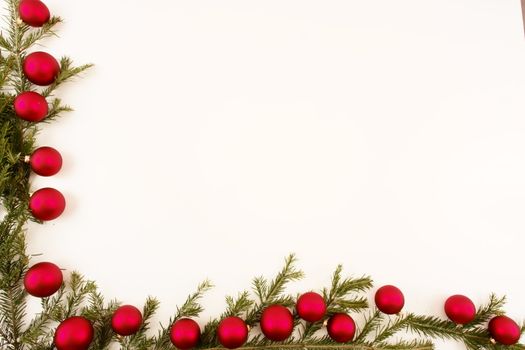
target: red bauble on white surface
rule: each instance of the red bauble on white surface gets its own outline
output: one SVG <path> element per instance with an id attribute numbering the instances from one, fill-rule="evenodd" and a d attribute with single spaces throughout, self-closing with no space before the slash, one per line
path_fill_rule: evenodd
<path id="1" fill-rule="evenodd" d="M 60 153 L 55 149 L 51 147 L 45 146 L 37 149 L 32 153 L 29 160 L 31 168 L 35 173 L 41 176 L 51 176 L 57 174 L 60 170 L 62 166 L 62 158 Z"/>
<path id="2" fill-rule="evenodd" d="M 50 262 L 40 262 L 29 268 L 24 277 L 24 287 L 29 294 L 36 297 L 49 297 L 59 290 L 63 282 L 63 274 L 58 266 Z"/>
<path id="3" fill-rule="evenodd" d="M 226 348 L 230 349 L 234 349 L 240 347 L 247 341 L 248 337 L 248 328 L 245 322 L 241 318 L 237 317 L 227 317 L 220 322 L 217 328 L 217 337 L 220 344 Z"/>
<path id="4" fill-rule="evenodd" d="M 281 305 L 271 305 L 263 310 L 260 321 L 260 326 L 263 333 L 267 338 L 273 341 L 282 341 L 288 338 L 292 334 L 294 325 L 292 313 L 285 307 Z"/>
<path id="5" fill-rule="evenodd" d="M 122 336 L 128 336 L 133 334 L 137 332 L 140 328 L 142 324 L 143 318 L 141 313 L 139 309 L 132 305 L 123 305 L 118 308 L 114 311 L 111 321 L 111 325 L 114 332 Z"/>
<path id="6" fill-rule="evenodd" d="M 42 1 L 36 0 L 21 0 L 19 6 L 19 15 L 23 22 L 30 26 L 35 27 L 41 27 L 50 20 L 50 12 L 48 8 Z"/>
<path id="7" fill-rule="evenodd" d="M 521 336 L 521 330 L 519 325 L 512 319 L 506 316 L 501 315 L 495 317 L 490 321 L 488 326 L 489 332 L 492 338 L 499 343 L 506 345 L 512 345 L 518 343 Z"/>
<path id="8" fill-rule="evenodd" d="M 404 296 L 400 289 L 392 285 L 385 285 L 377 290 L 375 296 L 375 302 L 378 309 L 382 312 L 386 314 L 396 314 L 400 312 L 404 306 L 405 301 Z"/>
<path id="9" fill-rule="evenodd" d="M 476 315 L 476 308 L 472 300 L 467 297 L 463 295 L 453 295 L 446 300 L 444 307 L 445 312 L 448 318 L 452 321 L 458 324 L 467 324 L 471 322 L 475 319 Z"/>
<path id="10" fill-rule="evenodd" d="M 184 350 L 188 350 L 193 348 L 197 346 L 199 342 L 201 333 L 200 328 L 196 321 L 188 318 L 184 318 L 176 321 L 172 326 L 170 332 L 170 339 L 173 345 L 179 349 Z"/>
<path id="11" fill-rule="evenodd" d="M 338 313 L 331 316 L 327 324 L 327 330 L 329 335 L 333 340 L 337 342 L 342 343 L 348 342 L 352 340 L 355 334 L 356 330 L 356 325 L 352 317 L 346 314 L 342 313 Z"/>
<path id="12" fill-rule="evenodd" d="M 298 298 L 296 306 L 296 310 L 298 315 L 303 319 L 309 322 L 316 322 L 321 320 L 325 317 L 327 307 L 324 298 L 320 294 L 313 292 L 308 292 L 303 294 Z"/>
<path id="13" fill-rule="evenodd" d="M 43 96 L 36 92 L 30 91 L 26 91 L 19 94 L 15 99 L 13 104 L 14 110 L 17 116 L 27 121 L 34 122 L 38 122 L 42 120 L 47 116 L 48 112 L 48 105 L 46 100 Z M 36 1 L 34 0 L 27 0 L 30 1 Z"/>
<path id="14" fill-rule="evenodd" d="M 55 332 L 54 339 L 54 343 L 57 349 L 58 350 L 87 350 L 92 342 L 94 335 L 94 330 L 90 321 L 83 317 L 79 316 L 73 316 L 61 322 Z"/>
<path id="15" fill-rule="evenodd" d="M 66 204 L 65 199 L 61 192 L 53 188 L 43 188 L 36 191 L 31 197 L 29 201 L 29 208 L 32 214 L 35 218 L 40 220 L 45 221 L 53 220 L 57 218 L 64 212 Z"/>
<path id="16" fill-rule="evenodd" d="M 51 55 L 45 52 L 38 51 L 30 54 L 23 60 L 23 71 L 28 80 L 34 84 L 42 86 L 53 84 L 60 72 L 60 66 L 57 60 Z"/>

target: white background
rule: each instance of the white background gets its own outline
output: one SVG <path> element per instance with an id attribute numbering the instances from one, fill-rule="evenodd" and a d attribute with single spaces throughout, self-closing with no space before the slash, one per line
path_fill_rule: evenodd
<path id="1" fill-rule="evenodd" d="M 34 179 L 34 188 L 53 186 L 65 192 L 68 202 L 67 212 L 53 223 L 29 227 L 29 251 L 68 270 L 78 270 L 97 281 L 104 294 L 139 306 L 148 294 L 162 299 L 161 320 L 167 319 L 199 281 L 209 277 L 218 285 L 204 301 L 207 309 L 200 322 L 224 310 L 223 297 L 249 287 L 253 275 L 274 275 L 286 254 L 296 252 L 308 277 L 291 290 L 315 289 L 325 285 L 337 263 L 343 263 L 351 274 L 372 274 L 377 284 L 396 283 L 405 293 L 407 310 L 442 315 L 442 303 L 449 294 L 464 293 L 480 304 L 492 291 L 509 296 L 508 315 L 518 318 L 525 317 L 525 288 L 523 266 L 525 219 L 525 50 L 519 0 L 479 0 L 213 1 L 133 0 L 47 1 L 52 11 L 66 18 L 59 37 L 46 42 L 45 49 L 56 56 L 68 54 L 78 63 L 94 62 L 97 67 L 59 93 L 76 111 L 42 130 L 39 144 L 54 146 L 63 153 L 65 165 L 58 177 Z M 463 348 L 447 342 L 440 349 Z"/>

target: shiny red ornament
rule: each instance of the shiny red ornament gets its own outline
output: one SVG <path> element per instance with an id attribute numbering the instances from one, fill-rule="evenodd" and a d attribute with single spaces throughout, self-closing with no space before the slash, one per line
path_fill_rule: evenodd
<path id="1" fill-rule="evenodd" d="M 400 312 L 404 306 L 405 301 L 404 296 L 400 289 L 394 286 L 390 285 L 386 285 L 378 289 L 375 295 L 375 301 L 376 305 L 380 311 L 386 314 L 396 314 Z"/>
<path id="2" fill-rule="evenodd" d="M 19 5 L 19 15 L 23 22 L 30 26 L 35 27 L 41 27 L 49 21 L 50 17 L 50 12 L 46 5 L 43 2 L 35 0 L 22 0 Z"/>
<path id="3" fill-rule="evenodd" d="M 285 307 L 281 305 L 271 305 L 263 310 L 260 321 L 260 326 L 263 333 L 269 340 L 276 341 L 282 341 L 288 338 L 292 334 L 294 325 L 292 313 Z"/>
<path id="4" fill-rule="evenodd" d="M 476 315 L 476 308 L 472 300 L 467 297 L 463 295 L 453 295 L 446 300 L 444 307 L 445 312 L 448 318 L 452 321 L 457 324 L 467 324 L 471 322 L 475 319 Z"/>
<path id="5" fill-rule="evenodd" d="M 193 320 L 188 318 L 184 318 L 176 321 L 172 326 L 170 332 L 170 339 L 173 345 L 179 349 L 184 350 L 188 350 L 196 347 L 200 341 L 200 337 L 201 333 L 199 325 Z"/>
<path id="6" fill-rule="evenodd" d="M 233 349 L 237 348 L 241 346 L 247 341 L 248 335 L 248 328 L 245 322 L 241 318 L 237 317 L 227 317 L 222 320 L 219 324 L 217 330 L 217 334 L 218 340 L 222 346 L 229 349 Z"/>
<path id="7" fill-rule="evenodd" d="M 83 317 L 79 316 L 73 316 L 61 322 L 55 332 L 54 339 L 54 343 L 57 350 L 87 350 L 93 340 L 94 330 L 90 321 Z"/>
<path id="8" fill-rule="evenodd" d="M 44 146 L 46 147 L 41 147 L 35 150 L 30 157 L 29 162 L 32 170 L 37 174 L 41 176 L 51 176 L 57 174 L 60 170 L 62 166 L 62 158 L 59 152 L 55 148 Z"/>
<path id="9" fill-rule="evenodd" d="M 29 208 L 32 214 L 35 218 L 43 221 L 47 221 L 52 220 L 58 218 L 62 214 L 65 209 L 65 199 L 61 192 L 55 189 L 51 188 L 43 188 L 36 191 L 31 197 L 29 201 Z"/>
<path id="10" fill-rule="evenodd" d="M 330 337 L 335 341 L 341 343 L 345 343 L 351 341 L 354 337 L 356 330 L 356 325 L 353 319 L 349 315 L 342 313 L 338 313 L 331 316 L 328 321 L 327 326 L 327 330 Z"/>
<path id="11" fill-rule="evenodd" d="M 26 91 L 19 94 L 15 99 L 13 105 L 15 113 L 18 117 L 27 121 L 34 122 L 38 122 L 42 120 L 47 116 L 48 112 L 48 105 L 46 100 L 43 96 L 36 92 L 30 91 Z M 35 0 L 27 0 L 30 1 L 37 1 Z"/>
<path id="12" fill-rule="evenodd" d="M 511 345 L 516 344 L 520 340 L 521 334 L 521 330 L 519 325 L 515 321 L 510 318 L 506 316 L 496 316 L 490 320 L 488 327 L 491 337 L 499 343 L 506 345 Z"/>
<path id="13" fill-rule="evenodd" d="M 111 321 L 111 326 L 114 332 L 122 336 L 128 336 L 133 334 L 137 332 L 140 328 L 143 320 L 142 315 L 139 309 L 134 306 L 130 305 L 122 305 L 114 311 Z"/>
<path id="14" fill-rule="evenodd" d="M 60 67 L 58 61 L 51 55 L 47 53 L 38 51 L 30 54 L 24 59 L 23 66 L 23 71 L 28 80 L 34 84 L 42 86 L 53 84 L 60 72 Z"/>
<path id="15" fill-rule="evenodd" d="M 314 292 L 308 292 L 303 294 L 298 298 L 296 306 L 296 310 L 298 315 L 304 320 L 311 322 L 316 322 L 321 320 L 325 317 L 327 307 L 323 297 L 319 294 Z"/>
<path id="16" fill-rule="evenodd" d="M 50 296 L 59 290 L 63 282 L 63 274 L 58 266 L 50 262 L 40 262 L 29 268 L 24 277 L 24 285 L 25 289 L 30 295 L 41 298 Z"/>

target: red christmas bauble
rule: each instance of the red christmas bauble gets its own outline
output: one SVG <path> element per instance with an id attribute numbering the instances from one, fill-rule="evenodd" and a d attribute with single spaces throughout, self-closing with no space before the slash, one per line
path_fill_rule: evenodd
<path id="1" fill-rule="evenodd" d="M 465 296 L 461 295 L 453 295 L 446 300 L 444 308 L 446 314 L 449 319 L 455 323 L 460 324 L 466 324 L 471 322 L 475 319 L 476 313 L 476 308 L 472 300 Z"/>
<path id="2" fill-rule="evenodd" d="M 140 328 L 143 320 L 142 315 L 139 309 L 134 306 L 130 305 L 122 305 L 114 311 L 111 321 L 111 325 L 114 332 L 122 336 L 128 336 L 133 334 L 137 332 Z"/>
<path id="3" fill-rule="evenodd" d="M 43 188 L 36 191 L 31 197 L 29 201 L 29 208 L 32 214 L 35 218 L 43 221 L 47 221 L 55 219 L 61 215 L 65 209 L 65 199 L 61 192 L 55 189 L 51 188 Z"/>
<path id="4" fill-rule="evenodd" d="M 197 346 L 199 342 L 201 333 L 199 325 L 193 320 L 188 318 L 184 318 L 176 321 L 172 326 L 170 332 L 170 339 L 173 345 L 179 349 L 184 350 L 188 350 L 193 348 Z"/>
<path id="5" fill-rule="evenodd" d="M 241 318 L 237 317 L 227 317 L 222 320 L 219 324 L 217 330 L 217 334 L 218 340 L 222 346 L 229 349 L 233 349 L 237 348 L 241 346 L 247 341 L 248 335 L 248 328 L 245 322 Z"/>
<path id="6" fill-rule="evenodd" d="M 263 310 L 260 321 L 260 326 L 263 333 L 267 338 L 273 341 L 282 341 L 288 338 L 292 334 L 294 325 L 292 313 L 285 307 L 281 305 L 271 305 Z"/>
<path id="7" fill-rule="evenodd" d="M 303 294 L 298 298 L 296 306 L 296 310 L 298 315 L 303 319 L 309 322 L 315 322 L 319 321 L 324 318 L 327 309 L 326 304 L 323 297 L 319 294 L 314 292 L 308 292 Z"/>
<path id="8" fill-rule="evenodd" d="M 30 91 L 26 91 L 19 94 L 15 99 L 13 104 L 16 115 L 22 119 L 32 122 L 38 122 L 42 120 L 47 116 L 48 112 L 48 105 L 46 100 L 43 96 L 36 92 Z M 29 1 L 37 1 L 35 0 L 26 0 Z"/>
<path id="9" fill-rule="evenodd" d="M 52 84 L 56 79 L 60 71 L 60 67 L 58 61 L 50 54 L 43 52 L 35 52 L 30 54 L 24 59 L 23 66 L 23 71 L 28 80 L 37 85 L 43 86 Z"/>
<path id="10" fill-rule="evenodd" d="M 41 176 L 51 176 L 57 174 L 60 170 L 62 166 L 62 158 L 59 152 L 55 148 L 44 146 L 46 147 L 41 147 L 35 150 L 30 157 L 30 165 L 33 171 L 37 174 Z"/>
<path id="11" fill-rule="evenodd" d="M 396 314 L 400 312 L 404 306 L 404 298 L 403 294 L 400 289 L 394 286 L 390 285 L 386 285 L 378 289 L 375 295 L 375 301 L 376 305 L 380 311 L 386 314 Z"/>
<path id="12" fill-rule="evenodd" d="M 491 337 L 499 343 L 506 345 L 512 345 L 518 343 L 521 336 L 521 330 L 519 325 L 515 321 L 510 318 L 506 316 L 496 316 L 490 320 L 488 327 Z"/>
<path id="13" fill-rule="evenodd" d="M 35 27 L 41 27 L 50 20 L 50 12 L 46 5 L 40 1 L 34 0 L 22 0 L 19 5 L 19 15 L 23 22 L 30 26 Z"/>
<path id="14" fill-rule="evenodd" d="M 342 313 L 338 313 L 331 316 L 328 321 L 327 326 L 327 330 L 329 335 L 333 340 L 337 342 L 342 343 L 348 342 L 352 340 L 355 334 L 356 330 L 356 325 L 353 319 L 349 315 Z"/>
<path id="15" fill-rule="evenodd" d="M 55 331 L 54 340 L 55 346 L 57 350 L 87 350 L 93 340 L 94 330 L 90 321 L 83 317 L 79 316 L 73 316 L 61 322 Z"/>
<path id="16" fill-rule="evenodd" d="M 30 295 L 41 298 L 50 296 L 59 290 L 63 282 L 63 276 L 59 267 L 51 262 L 40 262 L 29 268 L 24 277 L 24 286 L 26 290 Z"/>

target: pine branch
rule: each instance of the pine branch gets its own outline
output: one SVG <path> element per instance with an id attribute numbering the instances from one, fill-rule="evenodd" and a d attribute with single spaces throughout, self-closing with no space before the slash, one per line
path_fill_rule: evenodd
<path id="1" fill-rule="evenodd" d="M 373 285 L 371 278 L 367 276 L 356 278 L 349 277 L 344 279 L 342 276 L 342 265 L 338 265 L 333 275 L 331 288 L 329 290 L 325 288 L 323 291 L 323 295 L 326 301 L 329 314 L 330 313 L 356 311 L 367 308 L 368 304 L 366 297 L 362 296 L 356 296 L 353 294 L 367 292 Z"/>
<path id="2" fill-rule="evenodd" d="M 93 66 L 92 64 L 87 64 L 79 66 L 74 66 L 72 60 L 68 57 L 62 57 L 60 61 L 60 72 L 55 82 L 50 85 L 41 92 L 41 95 L 47 98 L 52 95 L 57 88 L 63 84 L 69 81 L 73 78 L 77 76 Z"/>
<path id="3" fill-rule="evenodd" d="M 64 284 L 54 296 L 47 298 L 43 298 L 41 303 L 42 311 L 33 318 L 22 336 L 21 342 L 33 346 L 43 342 L 51 343 L 51 324 L 55 321 L 60 321 L 62 313 L 62 303 L 64 299 L 66 288 Z"/>
<path id="4" fill-rule="evenodd" d="M 300 270 L 296 269 L 295 265 L 297 261 L 295 254 L 291 254 L 285 259 L 285 263 L 283 268 L 271 282 L 269 282 L 263 277 L 255 278 L 252 283 L 253 289 L 258 299 L 258 302 L 253 304 L 253 306 L 246 316 L 246 323 L 249 325 L 253 325 L 259 317 L 264 307 L 273 304 L 280 304 L 286 306 L 290 306 L 295 302 L 294 297 L 287 295 L 282 295 L 288 283 L 302 279 L 304 277 L 304 273 Z"/>
<path id="5" fill-rule="evenodd" d="M 23 39 L 20 48 L 23 52 L 24 51 L 30 48 L 34 45 L 39 41 L 56 35 L 54 28 L 57 24 L 64 22 L 60 17 L 52 16 L 49 21 L 42 26 L 42 27 L 28 33 Z M 0 43 L 1 46 L 1 40 Z"/>
<path id="6" fill-rule="evenodd" d="M 489 345 L 490 342 L 487 330 L 481 331 L 477 329 L 467 331 L 460 326 L 453 323 L 453 322 L 442 320 L 433 316 L 418 316 L 411 314 L 406 316 L 408 321 L 406 324 L 410 330 L 417 334 L 439 339 L 450 339 L 463 342 L 469 349 L 482 348 Z"/>
<path id="7" fill-rule="evenodd" d="M 479 307 L 476 313 L 476 316 L 474 320 L 468 324 L 463 327 L 468 328 L 473 328 L 478 326 L 483 325 L 496 315 L 503 313 L 503 306 L 505 305 L 506 299 L 505 297 L 498 298 L 495 294 L 491 294 L 488 303 Z"/>
<path id="8" fill-rule="evenodd" d="M 383 315 L 377 308 L 374 312 L 364 318 L 364 323 L 357 335 L 355 339 L 356 342 L 364 342 L 371 333 L 375 330 L 380 329 L 381 323 L 383 320 Z"/>
<path id="9" fill-rule="evenodd" d="M 108 348 L 113 340 L 114 336 L 111 326 L 111 318 L 114 312 L 119 305 L 117 301 L 113 300 L 106 304 L 102 295 L 96 290 L 91 290 L 87 293 L 88 305 L 81 310 L 81 314 L 88 319 L 92 321 L 94 329 L 94 339 L 91 345 L 96 349 L 104 350 Z"/>

